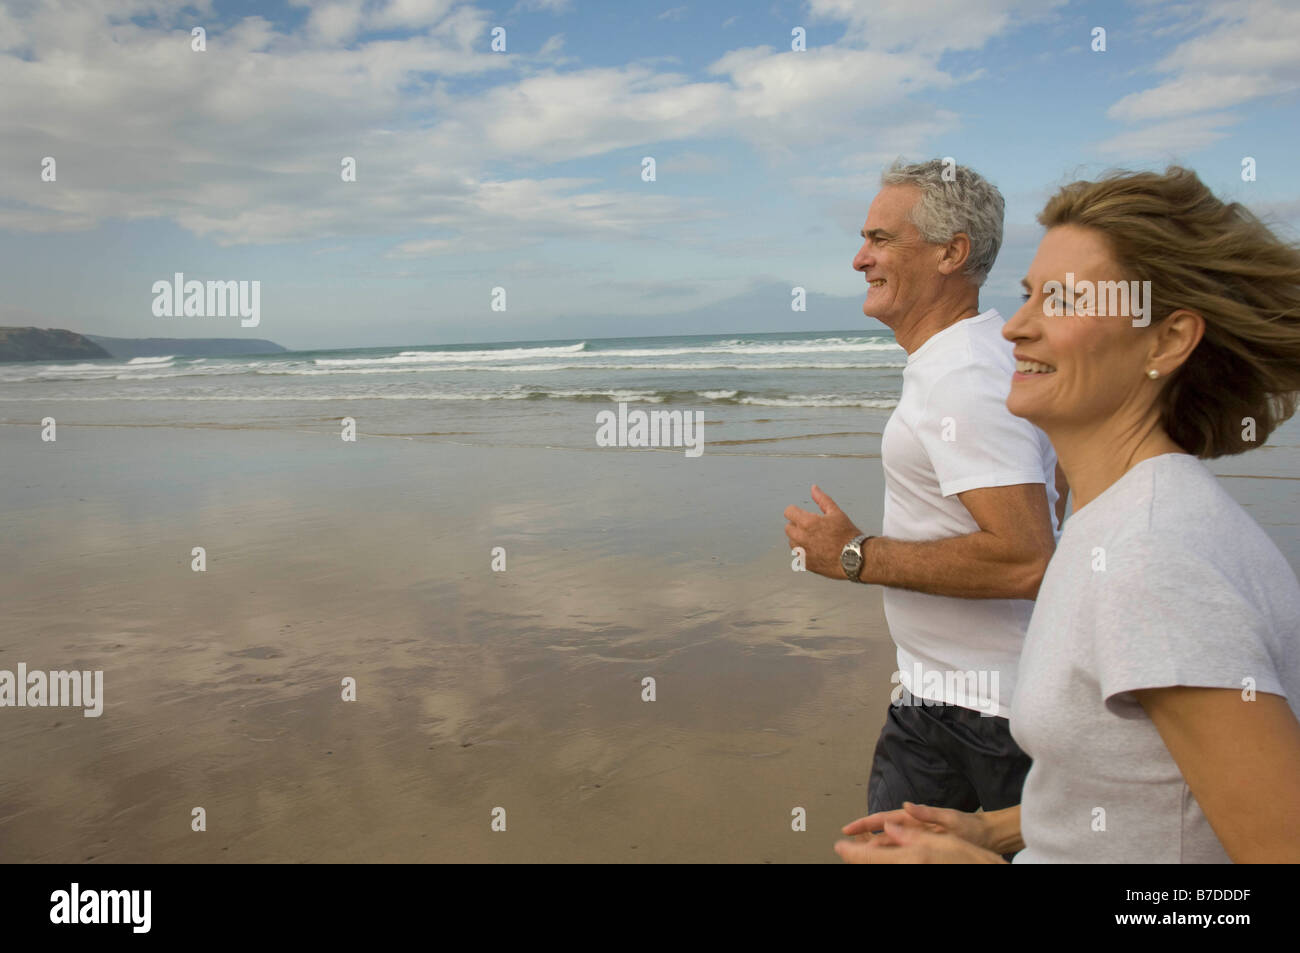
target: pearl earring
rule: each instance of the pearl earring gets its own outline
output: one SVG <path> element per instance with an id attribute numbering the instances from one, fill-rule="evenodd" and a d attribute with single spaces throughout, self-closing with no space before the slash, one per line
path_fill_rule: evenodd
<path id="1" fill-rule="evenodd" d="M 1153 380 L 1159 377 L 1159 370 L 1152 368 L 1147 371 L 1147 376 Z"/>

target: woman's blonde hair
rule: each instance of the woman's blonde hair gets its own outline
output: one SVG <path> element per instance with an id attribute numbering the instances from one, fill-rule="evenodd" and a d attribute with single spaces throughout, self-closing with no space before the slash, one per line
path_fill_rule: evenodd
<path id="1" fill-rule="evenodd" d="M 1162 427 L 1185 451 L 1204 458 L 1240 453 L 1262 444 L 1272 431 L 1295 412 L 1300 384 L 1300 248 L 1279 239 L 1257 217 L 1239 203 L 1222 203 L 1190 170 L 1172 166 L 1164 172 L 1114 172 L 1096 182 L 1080 181 L 1067 185 L 1050 199 L 1038 218 L 1043 226 L 1075 225 L 1096 229 L 1104 236 L 1117 263 L 1137 281 L 1150 281 L 1149 314 L 1153 324 L 1182 308 L 1200 314 L 1206 323 L 1203 338 L 1181 367 L 1170 376 L 1158 398 Z"/>

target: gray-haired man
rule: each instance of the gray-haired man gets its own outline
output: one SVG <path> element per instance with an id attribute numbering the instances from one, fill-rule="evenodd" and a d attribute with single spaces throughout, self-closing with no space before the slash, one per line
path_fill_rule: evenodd
<path id="1" fill-rule="evenodd" d="M 898 651 L 897 689 L 876 747 L 867 792 L 870 813 L 899 809 L 905 801 L 972 811 L 1017 805 L 1030 761 L 1009 735 L 1008 715 L 1020 651 L 1042 574 L 1055 547 L 1066 489 L 1057 471 L 1055 454 L 1044 433 L 1005 408 L 1015 362 L 996 310 L 980 311 L 977 298 L 1001 245 L 1004 202 L 998 190 L 973 171 L 936 160 L 915 165 L 896 164 L 885 173 L 862 230 L 863 243 L 852 264 L 870 285 L 862 312 L 889 326 L 908 356 L 900 399 L 881 437 L 886 489 L 882 535 L 866 537 L 816 485 L 812 492 L 821 514 L 791 506 L 785 512 L 790 543 L 804 548 L 807 568 L 830 578 L 883 585 L 885 615 Z"/>

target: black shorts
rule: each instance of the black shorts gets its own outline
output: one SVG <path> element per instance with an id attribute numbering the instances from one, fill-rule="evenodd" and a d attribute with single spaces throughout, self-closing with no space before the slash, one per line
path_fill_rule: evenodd
<path id="1" fill-rule="evenodd" d="M 979 808 L 990 811 L 1020 804 L 1023 783 L 1032 761 L 1011 737 L 1008 718 L 988 717 L 965 707 L 937 704 L 922 704 L 903 688 L 899 705 L 892 704 L 875 748 L 867 792 L 869 813 L 900 809 L 904 801 L 971 812 Z"/>

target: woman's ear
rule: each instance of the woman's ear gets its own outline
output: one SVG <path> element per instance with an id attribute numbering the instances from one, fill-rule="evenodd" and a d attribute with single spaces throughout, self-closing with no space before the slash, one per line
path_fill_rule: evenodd
<path id="1" fill-rule="evenodd" d="M 1154 327 L 1155 339 L 1148 357 L 1147 367 L 1158 370 L 1162 376 L 1170 375 L 1187 360 L 1204 335 L 1205 320 L 1199 313 L 1186 309 L 1179 309 L 1172 313 Z"/>

